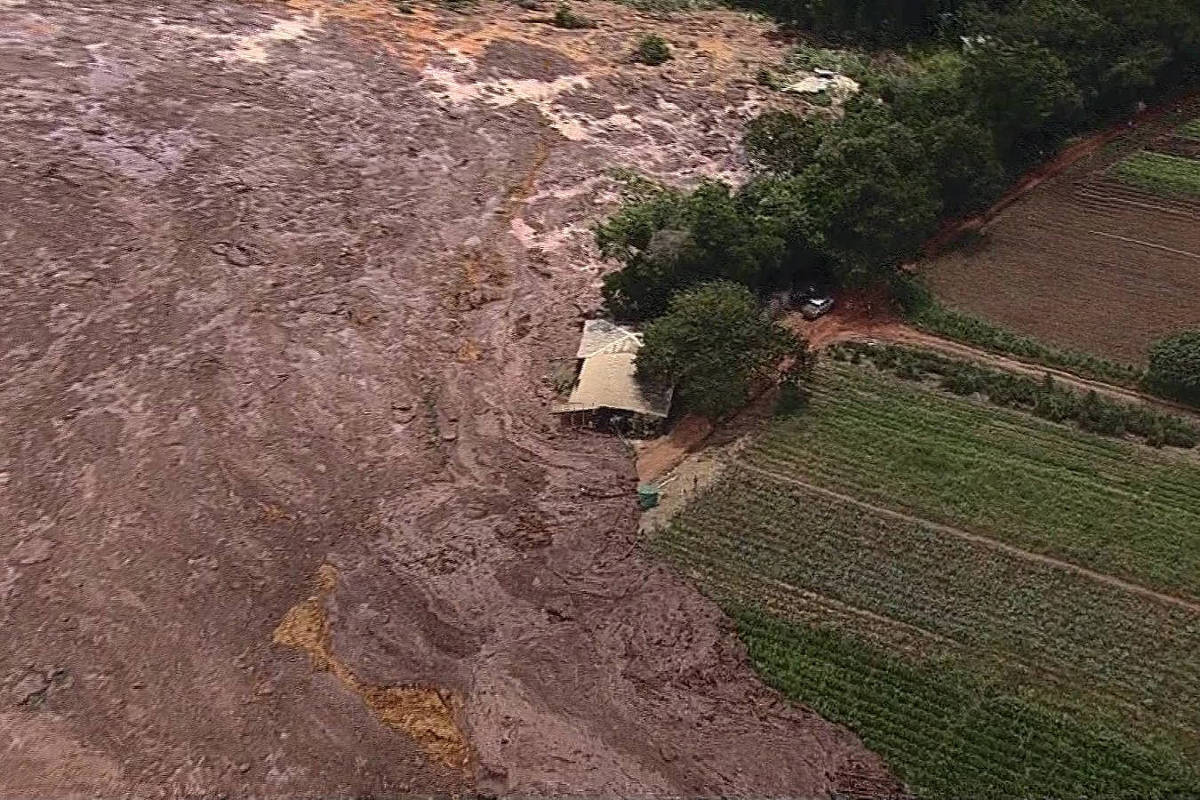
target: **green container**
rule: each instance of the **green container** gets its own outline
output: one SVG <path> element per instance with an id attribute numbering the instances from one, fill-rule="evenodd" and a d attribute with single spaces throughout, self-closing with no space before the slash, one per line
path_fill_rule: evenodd
<path id="1" fill-rule="evenodd" d="M 639 506 L 642 510 L 647 510 L 655 507 L 659 504 L 660 492 L 659 487 L 649 484 L 643 484 L 638 487 L 637 491 Z"/>

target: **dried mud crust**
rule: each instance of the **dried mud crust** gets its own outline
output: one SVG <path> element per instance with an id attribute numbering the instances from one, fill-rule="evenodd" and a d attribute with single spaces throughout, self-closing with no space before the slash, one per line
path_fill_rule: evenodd
<path id="1" fill-rule="evenodd" d="M 588 229 L 617 198 L 606 167 L 635 167 L 677 182 L 741 172 L 736 146 L 744 119 L 768 101 L 749 76 L 784 52 L 762 29 L 729 12 L 653 21 L 619 6 L 589 3 L 599 29 L 570 33 L 528 21 L 529 11 L 485 4 L 463 16 L 423 8 L 403 16 L 390 3 L 74 2 L 7 0 L 0 5 L 0 98 L 0 631 L 0 795 L 319 796 L 484 790 L 503 793 L 827 795 L 831 790 L 885 794 L 896 785 L 853 735 L 783 701 L 757 683 L 732 630 L 711 604 L 637 548 L 632 459 L 618 440 L 561 433 L 547 414 L 549 364 L 574 351 L 578 308 L 596 302 L 598 273 Z M 656 29 L 676 43 L 676 60 L 657 71 L 627 62 L 637 34 Z"/>

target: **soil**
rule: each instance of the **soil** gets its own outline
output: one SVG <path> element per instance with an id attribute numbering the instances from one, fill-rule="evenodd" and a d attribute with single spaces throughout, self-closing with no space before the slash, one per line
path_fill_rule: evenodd
<path id="1" fill-rule="evenodd" d="M 596 1 L 586 7 L 600 28 L 566 32 L 530 20 L 543 14 L 483 3 L 464 15 L 423 7 L 407 15 L 385 0 L 292 3 L 3 0 L 0 9 L 4 81 L 0 95 L 0 630 L 0 796 L 350 796 L 424 792 L 617 795 L 894 793 L 898 784 L 852 734 L 786 702 L 756 682 L 732 629 L 711 603 L 638 549 L 634 465 L 620 440 L 558 429 L 548 411 L 551 364 L 575 350 L 581 310 L 595 306 L 600 272 L 588 230 L 619 198 L 607 167 L 632 167 L 680 184 L 743 173 L 737 145 L 744 120 L 776 99 L 753 83 L 757 66 L 778 64 L 786 47 L 763 26 L 731 12 L 702 12 L 667 21 Z M 676 45 L 676 59 L 657 70 L 628 61 L 636 37 L 657 30 Z"/>
<path id="2" fill-rule="evenodd" d="M 1088 352 L 1131 364 L 1145 365 L 1149 346 L 1156 340 L 1179 330 L 1200 327 L 1200 201 L 1158 196 L 1122 185 L 1106 177 L 1107 167 L 1130 152 L 1145 147 L 1157 149 L 1170 139 L 1170 129 L 1200 114 L 1200 100 L 1193 95 L 1131 121 L 1128 125 L 1079 143 L 1024 182 L 989 213 L 959 226 L 953 233 L 976 232 L 971 241 L 919 265 L 939 299 L 951 307 L 1060 346 Z M 930 252 L 941 251 L 943 235 L 930 244 Z"/>

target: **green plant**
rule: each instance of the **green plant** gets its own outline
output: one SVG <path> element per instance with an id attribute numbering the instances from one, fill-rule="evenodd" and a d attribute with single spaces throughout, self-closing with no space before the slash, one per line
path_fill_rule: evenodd
<path id="1" fill-rule="evenodd" d="M 1141 151 L 1113 165 L 1110 173 L 1122 182 L 1157 193 L 1200 196 L 1200 160 L 1150 151 Z"/>
<path id="2" fill-rule="evenodd" d="M 1048 373 L 1041 381 L 902 346 L 849 343 L 842 346 L 851 352 L 851 364 L 866 358 L 877 368 L 911 381 L 921 381 L 936 376 L 940 388 L 959 395 L 983 394 L 992 404 L 1029 411 L 1053 422 L 1074 421 L 1084 430 L 1111 436 L 1120 436 L 1128 432 L 1149 440 L 1151 432 L 1160 433 L 1151 444 L 1157 445 L 1193 442 L 1200 434 L 1200 429 L 1183 419 L 1140 406 L 1105 399 L 1093 392 L 1085 394 L 1059 387 Z"/>
<path id="3" fill-rule="evenodd" d="M 921 284 L 914 282 L 901 283 L 910 292 L 909 321 L 919 329 L 994 352 L 1012 356 L 1045 366 L 1060 369 L 1084 377 L 1128 387 L 1137 387 L 1144 375 L 1143 371 L 1135 367 L 1110 361 L 1083 353 L 1052 347 L 1032 338 L 1020 335 L 977 318 L 957 312 L 936 304 Z"/>
<path id="4" fill-rule="evenodd" d="M 551 21 L 554 26 L 565 29 L 586 29 L 596 27 L 596 23 L 592 20 L 582 15 L 578 14 L 566 3 L 562 3 L 557 8 L 554 16 Z"/>
<path id="5" fill-rule="evenodd" d="M 667 41 L 657 34 L 649 34 L 642 37 L 638 42 L 635 53 L 636 60 L 651 66 L 658 66 L 673 58 L 671 49 Z"/>
<path id="6" fill-rule="evenodd" d="M 1150 349 L 1147 383 L 1154 391 L 1194 404 L 1200 404 L 1200 330 L 1182 332 L 1155 343 Z"/>
<path id="7" fill-rule="evenodd" d="M 649 381 L 677 386 L 677 396 L 689 410 L 714 418 L 720 417 L 744 404 L 755 384 L 775 378 L 782 361 L 790 356 L 802 364 L 808 360 L 805 344 L 789 331 L 766 318 L 756 297 L 746 287 L 727 281 L 715 281 L 681 292 L 672 298 L 667 312 L 648 326 L 636 362 L 638 376 Z"/>
<path id="8" fill-rule="evenodd" d="M 650 540 L 650 546 L 693 579 L 734 618 L 756 670 L 784 694 L 857 731 L 921 798 L 1098 797 L 1190 797 L 1200 791 L 1200 775 L 1188 762 L 1200 739 L 1194 708 L 1200 683 L 1200 613 L 1124 585 L 1044 561 L 1014 548 L 1050 555 L 1191 599 L 1200 589 L 1192 564 L 1200 554 L 1200 467 L 1141 448 L 952 397 L 832 358 L 816 373 L 805 415 L 774 419 L 712 486 Z M 883 358 L 915 368 L 936 365 L 939 357 L 917 352 L 892 352 Z"/>

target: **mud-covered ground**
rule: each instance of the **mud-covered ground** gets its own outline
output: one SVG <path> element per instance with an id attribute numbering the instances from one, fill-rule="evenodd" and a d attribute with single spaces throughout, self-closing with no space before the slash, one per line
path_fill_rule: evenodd
<path id="1" fill-rule="evenodd" d="M 852 736 L 757 685 L 735 637 L 711 604 L 636 548 L 632 458 L 620 440 L 559 431 L 548 412 L 552 361 L 573 353 L 581 310 L 595 306 L 597 270 L 587 229 L 616 199 L 606 167 L 628 166 L 679 182 L 738 172 L 739 128 L 764 100 L 752 75 L 784 52 L 764 27 L 729 12 L 658 21 L 594 1 L 579 8 L 602 22 L 596 31 L 561 31 L 535 21 L 548 13 L 485 4 L 466 16 L 425 8 L 406 16 L 386 2 L 0 1 L 0 574 L 0 795 L 342 796 L 417 791 L 614 794 L 887 792 L 893 785 L 880 762 Z M 627 63 L 637 34 L 660 29 L 677 45 L 677 59 L 659 70 Z"/>

